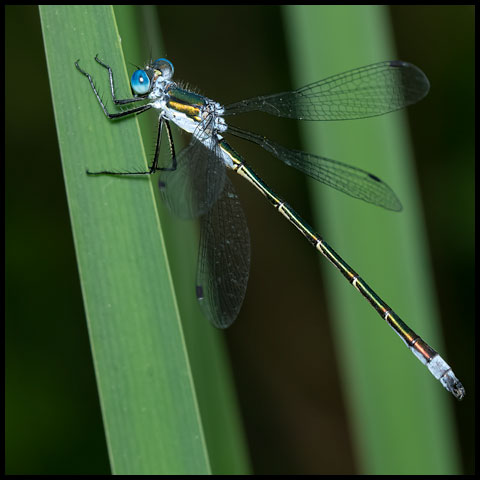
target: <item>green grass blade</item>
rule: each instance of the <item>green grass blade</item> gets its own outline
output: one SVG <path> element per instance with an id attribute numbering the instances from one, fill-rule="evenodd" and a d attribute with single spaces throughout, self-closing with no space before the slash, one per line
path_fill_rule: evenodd
<path id="1" fill-rule="evenodd" d="M 112 8 L 103 6 L 54 7 L 40 9 L 58 135 L 76 250 L 112 470 L 115 474 L 206 474 L 211 472 L 210 457 L 216 459 L 216 470 L 239 472 L 244 466 L 241 442 L 235 443 L 237 430 L 225 431 L 230 425 L 239 428 L 227 376 L 221 364 L 216 368 L 217 396 L 209 406 L 203 398 L 199 407 L 188 357 L 198 358 L 198 354 L 187 349 L 168 263 L 152 181 L 144 178 L 87 177 L 84 170 L 146 168 L 147 162 L 136 118 L 113 123 L 104 117 L 87 81 L 74 67 L 74 61 L 80 59 L 81 66 L 94 76 L 111 110 L 107 72 L 92 59 L 96 53 L 113 67 L 119 98 L 130 97 L 120 40 L 127 41 L 118 33 Z M 208 451 L 203 426 L 209 408 L 214 412 L 220 399 L 229 399 L 220 416 L 225 428 L 208 426 L 209 432 L 231 436 L 215 451 Z M 215 333 L 208 333 L 211 339 L 208 359 L 218 360 L 223 355 Z M 219 452 L 225 452 L 224 464 L 218 460 Z M 204 330 L 213 330 L 202 318 Z M 208 382 L 204 381 L 199 390 L 205 389 Z M 202 383 L 200 376 L 194 383 Z M 226 445 L 232 447 L 225 453 Z"/>
<path id="2" fill-rule="evenodd" d="M 438 324 L 420 206 L 413 170 L 404 113 L 396 113 L 383 117 L 354 122 L 301 125 L 306 150 L 350 163 L 374 173 L 391 185 L 403 203 L 404 211 L 398 215 L 358 202 L 352 202 L 345 196 L 311 184 L 312 196 L 317 214 L 316 224 L 320 233 L 394 309 L 413 329 L 442 354 L 442 344 Z M 444 474 L 458 472 L 457 448 L 448 401 L 453 401 L 426 369 L 412 356 L 394 333 L 382 322 L 364 299 L 322 258 L 321 263 L 327 277 L 329 296 L 332 300 L 330 307 L 343 376 L 343 383 L 353 427 L 357 457 L 365 474 Z M 285 14 L 296 86 L 300 86 L 316 79 L 381 60 L 396 59 L 385 11 L 382 7 L 333 6 L 329 7 L 285 7 Z"/>
<path id="3" fill-rule="evenodd" d="M 213 474 L 248 474 L 248 463 L 246 447 L 237 406 L 228 355 L 224 346 L 224 335 L 211 327 L 202 314 L 192 292 L 196 274 L 195 270 L 198 242 L 198 233 L 194 222 L 186 222 L 177 220 L 166 210 L 161 202 L 157 202 L 164 234 L 184 331 L 201 416 L 208 449 L 211 468 Z M 150 53 L 154 58 L 166 56 L 159 37 L 160 28 L 157 18 L 156 7 L 148 6 L 137 7 L 125 6 L 115 6 L 115 12 L 120 31 L 124 40 L 122 44 L 126 58 L 137 59 L 137 63 L 147 60 Z M 153 152 L 155 135 L 154 129 L 157 121 L 156 115 L 153 111 L 151 115 L 141 115 L 138 119 L 148 151 Z M 128 34 L 130 18 L 135 15 L 141 23 L 140 33 Z M 179 135 L 178 129 L 173 128 L 177 153 L 189 138 L 184 135 Z"/>

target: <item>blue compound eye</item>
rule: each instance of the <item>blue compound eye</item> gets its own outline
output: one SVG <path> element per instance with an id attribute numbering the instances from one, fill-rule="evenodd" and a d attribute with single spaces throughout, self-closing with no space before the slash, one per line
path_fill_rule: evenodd
<path id="1" fill-rule="evenodd" d="M 133 74 L 131 78 L 131 86 L 134 93 L 141 95 L 145 94 L 149 91 L 150 87 L 150 80 L 148 76 L 144 70 L 136 70 Z"/>
<path id="2" fill-rule="evenodd" d="M 167 80 L 170 80 L 172 77 L 174 72 L 174 68 L 172 62 L 164 58 L 160 58 L 153 62 L 153 68 L 157 70 L 161 71 L 162 77 Z"/>

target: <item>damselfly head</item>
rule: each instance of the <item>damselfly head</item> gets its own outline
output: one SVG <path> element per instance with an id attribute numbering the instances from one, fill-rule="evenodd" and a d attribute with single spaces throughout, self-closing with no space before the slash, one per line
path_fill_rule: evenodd
<path id="1" fill-rule="evenodd" d="M 143 69 L 136 70 L 131 77 L 131 87 L 134 94 L 143 96 L 150 92 L 156 81 L 160 78 L 165 81 L 168 81 L 172 78 L 174 70 L 173 64 L 168 59 L 160 58 L 149 64 Z"/>

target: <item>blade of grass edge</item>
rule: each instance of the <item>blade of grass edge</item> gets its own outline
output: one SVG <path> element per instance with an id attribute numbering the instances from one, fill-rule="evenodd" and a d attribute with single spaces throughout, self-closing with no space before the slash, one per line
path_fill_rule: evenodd
<path id="1" fill-rule="evenodd" d="M 198 306 L 194 293 L 198 244 L 198 233 L 195 222 L 183 221 L 173 218 L 157 196 L 157 201 L 171 270 L 193 376 L 205 438 L 207 443 L 212 474 L 249 474 L 249 463 L 246 445 L 224 334 L 211 326 L 206 320 Z M 147 59 L 147 53 L 155 58 L 166 56 L 164 44 L 159 37 L 161 31 L 158 12 L 155 6 L 141 6 L 121 5 L 114 8 L 119 30 L 121 32 L 123 49 L 126 59 L 137 64 Z M 143 115 L 138 117 L 145 144 L 149 145 L 155 138 L 156 113 L 149 116 Z M 173 132 L 177 153 L 185 144 L 185 138 L 174 126 Z M 138 24 L 137 31 L 132 31 L 128 26 L 134 16 Z M 147 150 L 153 152 L 153 145 Z M 157 195 L 158 191 L 155 185 L 154 190 Z"/>
<path id="2" fill-rule="evenodd" d="M 99 80 L 108 78 L 105 70 L 92 60 L 96 52 L 118 72 L 116 79 L 120 97 L 127 97 L 125 66 L 111 8 L 102 6 L 60 7 L 40 7 L 46 54 L 75 245 L 112 470 L 115 474 L 140 473 L 210 473 L 209 462 L 183 335 L 150 180 L 103 177 L 89 178 L 84 169 L 132 169 L 132 158 L 146 161 L 136 119 L 112 123 L 102 115 L 87 80 L 75 69 L 73 62 L 79 58 L 82 67 Z"/>

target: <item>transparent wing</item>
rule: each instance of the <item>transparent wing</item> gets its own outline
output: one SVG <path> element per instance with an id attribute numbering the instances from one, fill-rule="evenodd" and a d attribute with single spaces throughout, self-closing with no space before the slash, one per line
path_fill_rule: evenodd
<path id="1" fill-rule="evenodd" d="M 223 190 L 225 178 L 225 167 L 219 155 L 219 148 L 216 142 L 212 142 L 212 148 L 208 148 L 193 135 L 190 144 L 181 151 L 177 157 L 177 168 L 173 171 L 162 171 L 159 177 L 159 186 L 162 199 L 173 214 L 181 218 L 188 219 L 195 218 L 206 213 L 212 206 L 218 198 Z"/>
<path id="2" fill-rule="evenodd" d="M 363 170 L 340 162 L 301 151 L 289 149 L 262 136 L 236 128 L 229 125 L 228 132 L 257 144 L 288 165 L 293 167 L 322 183 L 351 196 L 393 211 L 400 211 L 402 206 L 396 195 L 389 186 L 376 176 Z"/>
<path id="3" fill-rule="evenodd" d="M 423 72 L 416 66 L 406 62 L 398 61 L 387 61 L 351 70 L 316 82 L 294 91 L 256 97 L 238 102 L 225 107 L 225 115 L 237 114 L 252 111 L 262 111 L 276 116 L 308 120 L 338 120 L 357 119 L 380 115 L 400 109 L 417 102 L 423 98 L 429 91 L 429 81 Z"/>
<path id="4" fill-rule="evenodd" d="M 248 280 L 250 265 L 250 240 L 247 223 L 239 200 L 229 179 L 225 176 L 224 189 L 221 196 L 208 212 L 200 219 L 201 225 L 201 231 L 199 253 L 197 269 L 197 282 L 196 291 L 198 300 L 203 312 L 216 328 L 228 328 L 237 317 L 245 295 Z"/>

